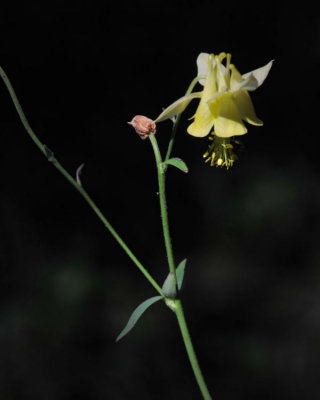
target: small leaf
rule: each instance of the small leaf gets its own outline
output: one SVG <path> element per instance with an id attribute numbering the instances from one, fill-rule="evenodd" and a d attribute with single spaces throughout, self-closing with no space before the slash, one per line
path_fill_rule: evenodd
<path id="1" fill-rule="evenodd" d="M 48 146 L 44 144 L 43 147 L 44 153 L 47 158 L 49 162 L 54 162 L 52 163 L 56 162 L 56 160 L 54 154 L 49 148 Z"/>
<path id="2" fill-rule="evenodd" d="M 78 185 L 82 186 L 82 184 L 80 178 L 82 172 L 83 166 L 84 168 L 84 163 L 83 163 L 77 168 L 76 173 L 76 180 L 78 184 Z"/>
<path id="3" fill-rule="evenodd" d="M 144 312 L 153 304 L 163 298 L 161 297 L 163 296 L 156 296 L 151 298 L 150 298 L 141 303 L 134 311 L 131 315 L 125 327 L 121 332 L 116 339 L 116 343 L 126 335 L 126 334 L 130 332 L 130 331 L 135 325 Z"/>
<path id="4" fill-rule="evenodd" d="M 188 168 L 184 161 L 182 159 L 175 157 L 176 158 L 171 158 L 164 162 L 164 164 L 169 164 L 174 166 L 182 171 L 186 173 L 188 173 Z"/>
<path id="5" fill-rule="evenodd" d="M 163 284 L 162 288 L 162 292 L 166 298 L 173 299 L 175 299 L 177 295 L 177 293 L 175 279 L 173 272 L 170 271 L 168 275 Z"/>
<path id="6" fill-rule="evenodd" d="M 177 285 L 179 290 L 181 289 L 184 277 L 184 273 L 187 259 L 183 259 L 185 260 L 181 261 L 176 270 Z"/>

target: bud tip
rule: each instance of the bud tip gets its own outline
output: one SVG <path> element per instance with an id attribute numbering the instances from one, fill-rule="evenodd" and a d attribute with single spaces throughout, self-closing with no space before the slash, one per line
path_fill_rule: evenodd
<path id="1" fill-rule="evenodd" d="M 151 133 L 155 134 L 156 132 L 156 125 L 153 120 L 141 115 L 137 115 L 127 124 L 131 125 L 143 140 L 147 138 L 148 138 L 149 134 Z"/>

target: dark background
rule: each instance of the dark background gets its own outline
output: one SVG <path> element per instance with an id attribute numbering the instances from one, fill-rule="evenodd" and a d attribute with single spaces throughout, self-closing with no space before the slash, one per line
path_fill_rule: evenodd
<path id="1" fill-rule="evenodd" d="M 194 104 L 184 115 L 173 154 L 184 159 L 191 171 L 187 175 L 171 167 L 167 178 L 168 206 L 176 262 L 187 258 L 186 283 L 183 294 L 186 315 L 208 386 L 217 400 L 246 399 L 319 399 L 320 315 L 320 285 L 318 137 L 318 73 L 320 65 L 319 32 L 319 14 L 304 1 L 301 8 L 279 2 L 252 3 L 203 1 L 76 2 L 56 1 L 2 3 L 0 18 L 0 63 L 10 77 L 30 123 L 42 142 L 48 145 L 68 171 L 74 174 L 78 166 L 85 162 L 81 181 L 112 224 L 159 283 L 166 279 L 167 269 L 159 215 L 155 164 L 149 141 L 141 141 L 127 122 L 137 113 L 155 118 L 163 108 L 183 94 L 196 73 L 195 59 L 200 52 L 230 52 L 238 69 L 244 73 L 276 59 L 268 79 L 252 96 L 258 116 L 265 122 L 263 127 L 249 127 L 249 133 L 243 137 L 244 150 L 235 166 L 229 171 L 209 167 L 201 161 L 208 139 L 196 139 L 186 134 L 187 120 L 194 112 Z M 1 176 L 0 243 L 0 399 L 62 400 L 67 399 L 201 399 L 185 353 L 173 313 L 159 302 L 147 312 L 131 333 L 116 345 L 115 340 L 136 305 L 156 293 L 74 189 L 46 160 L 27 135 L 18 117 L 5 87 L 1 81 L 0 98 L 0 172 Z M 157 137 L 164 152 L 171 126 L 169 121 L 159 125 Z"/>

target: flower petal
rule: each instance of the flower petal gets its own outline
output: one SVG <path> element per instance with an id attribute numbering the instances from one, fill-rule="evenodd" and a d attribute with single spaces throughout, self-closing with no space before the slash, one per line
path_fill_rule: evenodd
<path id="1" fill-rule="evenodd" d="M 220 53 L 219 55 L 215 57 L 216 65 L 216 73 L 217 81 L 218 91 L 224 91 L 227 86 L 226 80 L 225 77 L 225 73 L 226 69 L 225 68 L 221 63 L 224 59 L 226 57 L 226 53 Z"/>
<path id="2" fill-rule="evenodd" d="M 197 76 L 206 76 L 208 71 L 208 64 L 209 54 L 207 53 L 200 53 L 198 57 L 196 62 L 197 62 L 198 71 Z M 226 68 L 225 66 L 221 64 L 221 69 L 223 74 L 227 73 L 226 72 Z M 200 79 L 199 82 L 203 87 L 205 83 L 205 79 Z M 212 66 L 215 67 L 216 63 L 215 59 L 213 58 L 212 62 Z"/>
<path id="3" fill-rule="evenodd" d="M 189 95 L 185 96 L 184 96 L 177 100 L 165 109 L 154 121 L 156 123 L 172 118 L 172 117 L 183 112 L 190 102 L 192 100 L 196 98 L 200 98 L 201 97 L 203 92 L 195 92 Z"/>
<path id="4" fill-rule="evenodd" d="M 241 85 L 243 81 L 244 81 L 242 76 L 235 66 L 233 64 L 231 65 L 230 66 L 231 72 L 230 85 L 231 91 L 236 91 Z"/>
<path id="5" fill-rule="evenodd" d="M 208 62 L 209 54 L 207 53 L 200 53 L 196 61 L 198 70 L 197 76 L 206 76 L 207 74 L 208 66 Z M 203 87 L 205 83 L 205 79 L 200 79 L 199 82 Z"/>
<path id="6" fill-rule="evenodd" d="M 248 91 L 253 91 L 259 87 L 259 85 L 257 80 L 251 73 L 247 78 L 243 80 L 241 84 L 237 87 L 237 90 L 242 89 L 244 89 Z"/>
<path id="7" fill-rule="evenodd" d="M 228 88 L 225 87 L 221 92 L 216 92 L 211 98 L 207 100 L 207 104 L 211 103 L 224 93 L 227 92 L 229 92 Z"/>
<path id="8" fill-rule="evenodd" d="M 252 102 L 250 97 L 247 91 L 246 91 L 242 89 L 233 93 L 233 97 L 240 113 L 241 114 L 241 118 L 252 125 L 261 126 L 263 125 L 263 122 L 259 119 L 256 116 Z"/>
<path id="9" fill-rule="evenodd" d="M 241 75 L 237 69 L 232 64 L 231 69 L 232 71 L 231 78 L 230 82 L 231 92 L 234 92 L 238 90 L 243 89 L 250 91 L 252 91 L 256 89 L 259 85 L 257 79 L 251 74 L 247 75 L 245 80 Z"/>
<path id="10" fill-rule="evenodd" d="M 243 75 L 243 79 L 246 79 L 250 76 L 248 75 L 253 75 L 253 76 L 257 81 L 258 85 L 257 87 L 261 86 L 264 81 L 269 73 L 270 70 L 272 66 L 274 60 L 271 60 L 269 63 L 262 67 L 252 71 Z"/>
<path id="11" fill-rule="evenodd" d="M 215 98 L 212 102 L 208 104 L 214 119 L 214 131 L 216 136 L 226 138 L 245 134 L 248 131 L 242 121 L 241 116 L 236 103 L 233 98 L 233 94 L 229 92 L 224 92 L 219 96 Z"/>
<path id="12" fill-rule="evenodd" d="M 212 54 L 208 59 L 208 69 L 207 76 L 199 105 L 196 112 L 194 121 L 187 129 L 188 133 L 194 136 L 199 137 L 203 137 L 208 135 L 213 125 L 213 118 L 211 112 L 207 103 L 207 100 L 211 98 L 215 94 L 217 89 L 216 76 L 216 71 L 213 67 L 212 61 L 214 56 Z"/>

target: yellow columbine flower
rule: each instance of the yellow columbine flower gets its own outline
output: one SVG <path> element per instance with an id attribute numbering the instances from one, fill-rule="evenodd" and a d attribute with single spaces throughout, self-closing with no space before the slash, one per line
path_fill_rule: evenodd
<path id="1" fill-rule="evenodd" d="M 242 75 L 238 71 L 230 62 L 231 58 L 230 54 L 221 53 L 217 56 L 201 53 L 197 58 L 198 76 L 206 76 L 199 83 L 205 86 L 202 92 L 197 92 L 179 99 L 163 111 L 154 122 L 161 122 L 182 112 L 194 98 L 200 98 L 200 103 L 194 116 L 194 120 L 187 129 L 188 134 L 197 137 L 204 137 L 211 134 L 212 143 L 204 156 L 211 165 L 231 167 L 236 157 L 232 151 L 233 147 L 230 142 L 230 138 L 248 133 L 243 121 L 258 126 L 263 125 L 262 121 L 257 118 L 248 92 L 257 89 L 263 82 L 267 76 L 272 65 L 272 61 L 263 67 Z M 226 65 L 221 64 L 226 58 Z"/>

